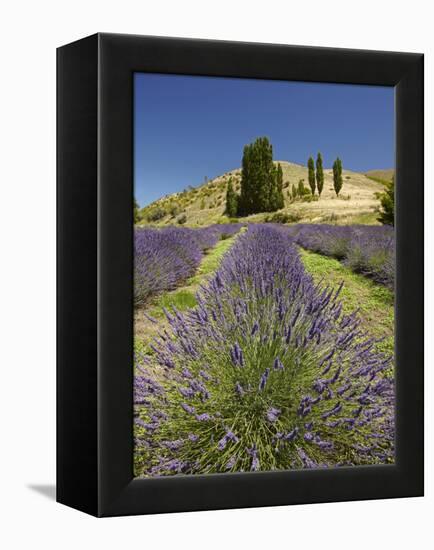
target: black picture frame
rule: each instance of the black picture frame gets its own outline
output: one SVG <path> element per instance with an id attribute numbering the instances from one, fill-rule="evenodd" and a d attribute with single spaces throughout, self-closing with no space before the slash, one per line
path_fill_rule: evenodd
<path id="1" fill-rule="evenodd" d="M 57 267 L 58 324 L 57 341 L 57 501 L 96 516 L 106 516 L 418 496 L 423 494 L 423 58 L 421 54 L 353 50 L 105 34 L 97 34 L 59 48 L 57 52 Z M 133 255 L 133 72 L 145 72 L 394 86 L 396 91 L 396 211 L 397 282 L 396 287 L 396 461 L 394 465 L 311 470 L 187 476 L 151 479 L 134 479 L 132 465 L 133 450 L 132 363 L 133 327 L 132 277 Z"/>

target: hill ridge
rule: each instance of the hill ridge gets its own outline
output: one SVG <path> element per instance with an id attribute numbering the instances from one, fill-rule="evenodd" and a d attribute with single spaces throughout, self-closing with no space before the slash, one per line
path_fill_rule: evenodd
<path id="1" fill-rule="evenodd" d="M 319 200 L 309 198 L 293 201 L 290 195 L 293 185 L 297 186 L 300 179 L 304 179 L 304 185 L 308 188 L 308 172 L 306 166 L 286 160 L 274 160 L 275 164 L 281 163 L 283 174 L 285 207 L 279 212 L 290 215 L 294 221 L 318 223 L 355 223 L 359 222 L 375 223 L 379 206 L 379 200 L 376 194 L 384 189 L 380 181 L 375 181 L 376 176 L 371 175 L 372 171 L 362 173 L 346 169 L 343 170 L 343 187 L 339 198 L 334 194 L 332 168 L 324 168 L 324 190 Z M 240 193 L 241 168 L 234 168 L 197 186 L 188 186 L 184 190 L 163 196 L 142 208 L 139 212 L 140 218 L 139 224 L 153 224 L 159 226 L 175 224 L 191 226 L 201 226 L 230 221 L 224 214 L 227 185 L 231 179 L 236 192 Z M 271 215 L 263 213 L 249 216 L 239 220 L 257 222 L 263 221 Z"/>

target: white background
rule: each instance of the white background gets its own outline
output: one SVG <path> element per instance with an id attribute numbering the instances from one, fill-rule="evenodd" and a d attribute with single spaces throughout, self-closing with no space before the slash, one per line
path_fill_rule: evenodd
<path id="1" fill-rule="evenodd" d="M 0 441 L 0 545 L 4 548 L 89 548 L 97 544 L 104 548 L 241 548 L 305 548 L 338 549 L 429 548 L 433 542 L 433 397 L 432 355 L 427 348 L 427 469 L 426 498 L 409 499 L 136 517 L 97 520 L 53 502 L 55 471 L 55 47 L 98 31 L 280 43 L 420 52 L 426 53 L 426 209 L 433 209 L 433 108 L 433 33 L 428 1 L 372 1 L 304 0 L 300 2 L 268 0 L 242 2 L 221 0 L 215 2 L 180 0 L 172 1 L 55 1 L 34 0 L 3 3 L 0 18 L 0 152 L 0 221 L 1 225 L 0 312 L 1 316 Z M 427 286 L 427 347 L 433 334 L 432 245 L 434 223 L 432 214 L 427 215 Z"/>

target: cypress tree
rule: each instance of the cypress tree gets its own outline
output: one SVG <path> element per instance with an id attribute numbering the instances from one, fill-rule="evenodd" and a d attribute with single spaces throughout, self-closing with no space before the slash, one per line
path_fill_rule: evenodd
<path id="1" fill-rule="evenodd" d="M 318 193 L 320 197 L 323 190 L 324 182 L 324 176 L 322 158 L 321 153 L 318 153 L 316 163 L 316 181 Z"/>
<path id="2" fill-rule="evenodd" d="M 278 209 L 284 208 L 284 204 L 283 185 L 283 171 L 281 166 L 279 162 L 278 166 L 277 175 L 277 185 Z"/>
<path id="3" fill-rule="evenodd" d="M 232 184 L 232 180 L 230 178 L 228 185 L 226 195 L 226 214 L 230 217 L 235 217 L 237 214 L 238 204 L 237 196 L 235 192 L 234 191 Z"/>
<path id="4" fill-rule="evenodd" d="M 338 196 L 343 184 L 342 171 L 342 163 L 339 157 L 338 157 L 333 164 L 333 179 L 334 189 L 336 193 L 337 197 Z"/>
<path id="5" fill-rule="evenodd" d="M 297 192 L 297 188 L 294 183 L 293 185 L 292 183 L 292 198 L 295 200 L 296 199 L 298 194 Z"/>
<path id="6" fill-rule="evenodd" d="M 314 161 L 312 157 L 309 157 L 308 162 L 308 180 L 312 195 L 316 194 L 315 193 L 315 189 L 316 185 L 315 180 L 315 168 Z"/>
<path id="7" fill-rule="evenodd" d="M 268 211 L 274 211 L 280 209 L 284 207 L 283 186 L 283 172 L 280 162 L 277 167 L 273 167 L 273 179 L 270 190 L 270 195 L 268 207 Z"/>
<path id="8" fill-rule="evenodd" d="M 275 185 L 276 180 L 275 171 L 272 159 L 272 147 L 267 137 L 257 138 L 253 144 L 245 145 L 243 153 L 241 179 L 241 190 L 238 210 L 240 215 L 247 215 L 252 213 L 270 211 L 270 198 L 277 196 Z"/>

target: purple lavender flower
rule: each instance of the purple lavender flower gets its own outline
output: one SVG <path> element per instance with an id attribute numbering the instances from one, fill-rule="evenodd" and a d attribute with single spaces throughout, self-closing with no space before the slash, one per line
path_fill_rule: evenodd
<path id="1" fill-rule="evenodd" d="M 235 344 L 230 350 L 231 359 L 234 366 L 238 366 L 242 367 L 244 364 L 244 359 L 243 352 L 241 348 L 237 342 Z"/>
<path id="2" fill-rule="evenodd" d="M 251 448 L 247 448 L 246 450 L 248 454 L 252 457 L 251 467 L 251 471 L 256 471 L 259 469 L 260 465 L 259 459 L 257 455 L 257 449 L 255 444 Z"/>
<path id="3" fill-rule="evenodd" d="M 340 402 L 339 402 L 330 410 L 325 412 L 320 416 L 323 418 L 327 418 L 332 415 L 337 414 L 342 410 L 342 406 Z"/>
<path id="4" fill-rule="evenodd" d="M 235 386 L 236 393 L 241 397 L 246 393 L 242 387 L 238 381 Z"/>
<path id="5" fill-rule="evenodd" d="M 232 469 L 236 462 L 236 457 L 234 456 L 232 456 L 228 461 L 226 464 L 226 470 L 228 470 Z"/>
<path id="6" fill-rule="evenodd" d="M 296 426 L 295 428 L 284 436 L 283 437 L 284 440 L 288 442 L 294 440 L 297 435 L 299 430 L 298 429 Z"/>
<path id="7" fill-rule="evenodd" d="M 200 422 L 203 422 L 212 420 L 212 416 L 207 413 L 201 413 L 203 414 L 196 415 L 196 419 Z"/>
<path id="8" fill-rule="evenodd" d="M 270 369 L 268 368 L 266 368 L 266 369 L 262 375 L 261 376 L 260 382 L 259 385 L 259 391 L 263 391 L 265 387 L 270 373 Z"/>
<path id="9" fill-rule="evenodd" d="M 273 369 L 276 370 L 283 370 L 284 368 L 284 366 L 280 359 L 277 357 L 276 357 L 273 364 Z"/>
<path id="10" fill-rule="evenodd" d="M 171 450 L 176 450 L 180 449 L 183 445 L 184 443 L 183 441 L 179 439 L 180 440 L 167 441 L 163 441 L 163 443 L 162 444 Z"/>
<path id="11" fill-rule="evenodd" d="M 181 395 L 184 397 L 190 398 L 194 396 L 194 391 L 190 388 L 189 388 L 182 387 L 178 388 Z"/>
<path id="12" fill-rule="evenodd" d="M 297 450 L 298 455 L 302 461 L 304 467 L 309 469 L 318 467 L 318 464 L 307 455 L 303 449 L 298 447 Z"/>
<path id="13" fill-rule="evenodd" d="M 278 418 L 281 412 L 281 410 L 273 407 L 270 407 L 267 411 L 266 415 L 267 419 L 271 422 L 275 422 Z"/>
<path id="14" fill-rule="evenodd" d="M 181 403 L 181 407 L 188 413 L 190 414 L 194 414 L 195 413 L 195 409 L 194 407 L 189 405 L 185 403 Z"/>

